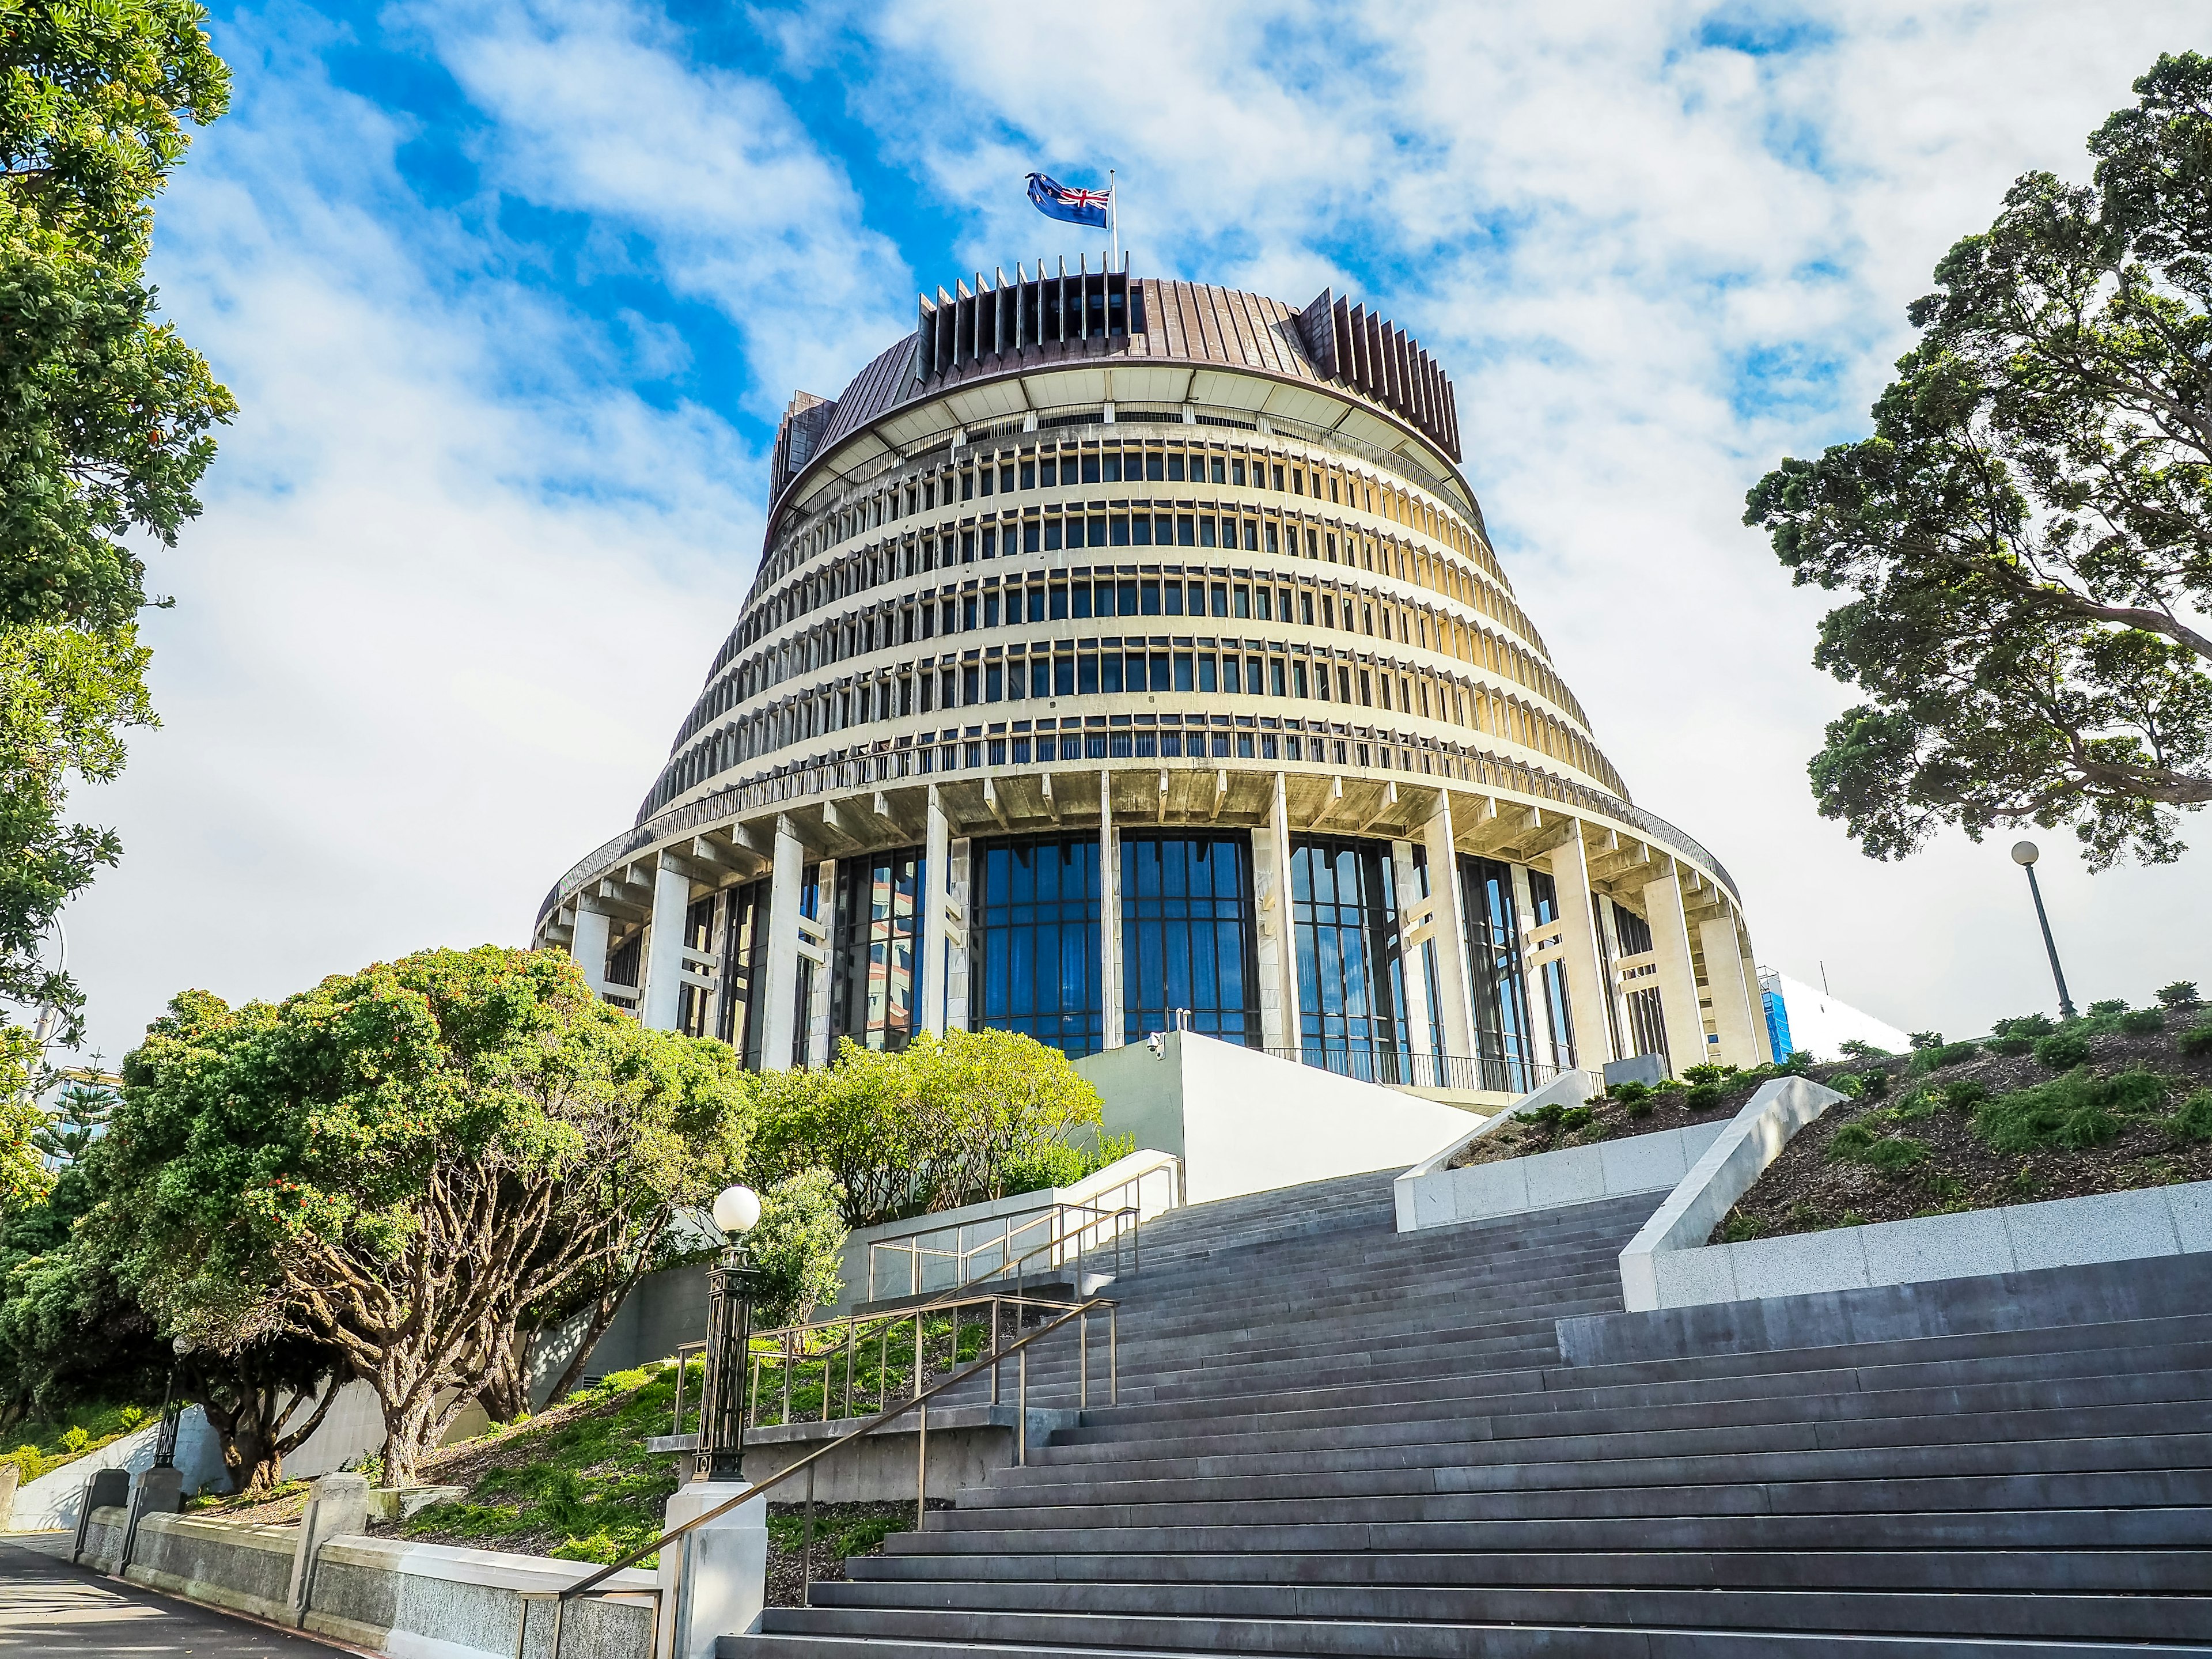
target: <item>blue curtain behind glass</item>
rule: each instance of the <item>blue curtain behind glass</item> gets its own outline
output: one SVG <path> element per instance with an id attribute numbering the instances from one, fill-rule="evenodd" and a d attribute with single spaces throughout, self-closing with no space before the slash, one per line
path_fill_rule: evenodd
<path id="1" fill-rule="evenodd" d="M 1085 837 L 978 845 L 973 854 L 977 952 L 970 1018 L 978 1028 L 1019 1031 L 1076 1058 L 1103 1048 L 1103 998 L 1100 994 L 1101 908 L 1097 841 Z"/>
<path id="2" fill-rule="evenodd" d="M 1261 1037 L 1255 971 L 1249 844 L 1240 836 L 1202 837 L 1125 836 L 1121 845 L 1121 945 L 1124 975 L 1124 1042 L 1137 1042 L 1153 1031 L 1176 1029 L 1177 1011 L 1186 1015 L 1189 1030 L 1255 1047 Z"/>

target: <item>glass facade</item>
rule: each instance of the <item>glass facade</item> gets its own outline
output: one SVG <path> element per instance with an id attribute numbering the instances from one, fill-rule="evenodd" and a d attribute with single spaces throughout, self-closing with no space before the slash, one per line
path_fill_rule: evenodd
<path id="1" fill-rule="evenodd" d="M 1554 958 L 1540 969 L 1548 1024 L 1550 1065 L 1566 1069 L 1576 1065 L 1574 1033 L 1565 961 Z M 1550 924 L 1559 921 L 1555 878 L 1549 872 L 1531 868 L 1528 873 L 1534 925 Z"/>
<path id="2" fill-rule="evenodd" d="M 727 890 L 721 951 L 720 998 L 716 1036 L 742 1053 L 747 1069 L 760 1069 L 763 1019 L 756 998 L 765 982 L 764 948 L 769 907 L 769 882 L 763 878 Z"/>
<path id="3" fill-rule="evenodd" d="M 1304 1061 L 1370 1081 L 1400 1082 L 1409 1047 L 1393 865 L 1388 844 L 1333 839 L 1295 840 L 1291 846 L 1291 908 L 1300 1001 L 1299 1044 Z"/>
<path id="4" fill-rule="evenodd" d="M 1519 1094 L 1531 1088 L 1531 1042 L 1525 984 L 1521 963 L 1518 921 L 1510 865 L 1494 859 L 1462 856 L 1459 860 L 1467 931 L 1467 947 L 1477 1052 L 1480 1063 L 1481 1087 Z"/>
<path id="5" fill-rule="evenodd" d="M 687 983 L 680 987 L 677 1028 L 682 1034 L 696 1037 L 707 1036 L 712 1006 L 711 992 Z M 711 950 L 716 907 L 716 898 L 711 895 L 691 903 L 686 912 L 684 941 L 689 948 L 703 955 Z"/>
<path id="6" fill-rule="evenodd" d="M 1660 992 L 1656 986 L 1650 988 L 1627 991 L 1622 997 L 1627 1024 L 1631 1054 L 1656 1054 L 1673 1066 L 1668 1051 Z M 1649 953 L 1654 949 L 1655 940 L 1646 920 L 1617 903 L 1610 905 L 1620 957 L 1628 958 Z"/>
<path id="7" fill-rule="evenodd" d="M 1261 1044 L 1249 842 L 1242 836 L 1129 836 L 1121 842 L 1124 1042 L 1139 1042 L 1150 1032 L 1184 1027 L 1222 1040 L 1255 1047 Z"/>
<path id="8" fill-rule="evenodd" d="M 842 1036 L 871 1049 L 896 1051 L 904 1048 L 918 1030 L 919 1003 L 916 981 L 921 896 L 924 890 L 924 859 L 920 848 L 909 848 L 840 860 L 836 867 L 836 933 L 832 941 L 829 1032 L 831 1054 Z"/>
<path id="9" fill-rule="evenodd" d="M 1101 982 L 1102 905 L 1097 837 L 1073 836 L 1049 840 L 977 844 L 972 854 L 976 957 L 970 992 L 970 1023 L 977 1028 L 1018 1031 L 1076 1058 L 1103 1048 L 1103 1010 Z"/>

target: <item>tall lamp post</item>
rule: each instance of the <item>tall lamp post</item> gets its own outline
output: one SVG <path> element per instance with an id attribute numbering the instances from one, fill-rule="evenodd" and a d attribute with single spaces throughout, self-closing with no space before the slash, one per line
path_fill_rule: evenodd
<path id="1" fill-rule="evenodd" d="M 713 1481 L 740 1481 L 745 1425 L 750 1308 L 757 1273 L 746 1259 L 742 1238 L 759 1221 L 760 1199 L 749 1187 L 730 1186 L 717 1195 L 712 1206 L 713 1221 L 724 1237 L 724 1248 L 710 1281 L 708 1335 L 694 1478 Z"/>
<path id="2" fill-rule="evenodd" d="M 2025 870 L 2057 988 L 2062 1019 L 2071 1020 L 2076 1014 L 2068 992 L 2033 866 L 2040 854 L 2035 842 L 2024 840 L 2015 843 L 2011 849 L 2011 858 Z"/>

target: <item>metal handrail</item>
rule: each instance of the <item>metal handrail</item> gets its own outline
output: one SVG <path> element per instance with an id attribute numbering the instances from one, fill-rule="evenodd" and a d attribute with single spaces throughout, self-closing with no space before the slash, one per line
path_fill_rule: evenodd
<path id="1" fill-rule="evenodd" d="M 803 1456 L 775 1474 L 749 1485 L 738 1494 L 556 1595 L 563 1602 L 590 1593 L 600 1583 L 702 1525 L 778 1486 L 829 1455 L 871 1435 L 909 1413 L 919 1410 L 917 1525 L 927 1509 L 927 1408 L 928 1401 L 1012 1357 L 1020 1357 L 1017 1461 L 1025 1465 L 1027 1444 L 1027 1349 L 1073 1321 L 1085 1320 L 1085 1345 L 1087 1371 L 1087 1318 L 1093 1310 L 1105 1310 L 1109 1320 L 1109 1402 L 1118 1403 L 1118 1304 L 1110 1298 L 1093 1297 L 1068 1307 L 1058 1316 L 1001 1349 L 994 1341 L 993 1352 L 963 1370 L 955 1370 L 944 1379 Z"/>
<path id="2" fill-rule="evenodd" d="M 1271 1056 L 1383 1086 L 1473 1090 L 1518 1095 L 1548 1083 L 1560 1075 L 1560 1066 L 1514 1057 L 1423 1054 L 1403 1049 L 1309 1046 L 1270 1046 L 1261 1050 Z"/>
<path id="3" fill-rule="evenodd" d="M 1087 1204 L 1060 1202 L 1000 1217 L 1000 1236 L 963 1250 L 957 1242 L 961 1233 L 983 1223 L 949 1223 L 935 1228 L 921 1228 L 906 1236 L 903 1246 L 896 1238 L 869 1242 L 867 1300 L 877 1299 L 877 1252 L 886 1249 L 908 1256 L 910 1263 L 909 1294 L 922 1295 L 921 1259 L 953 1261 L 956 1284 L 973 1284 L 980 1275 L 969 1276 L 967 1265 L 974 1258 L 996 1249 L 1001 1255 L 993 1276 L 1002 1277 L 1009 1271 L 1013 1237 L 1017 1231 L 1027 1232 L 1038 1224 L 1056 1224 L 1071 1212 L 1094 1218 L 1076 1229 L 1073 1237 L 1079 1241 L 1085 1234 L 1108 1220 L 1117 1223 L 1121 1216 L 1139 1214 L 1136 1206 L 1125 1205 L 1111 1210 Z M 1065 1248 L 1072 1236 L 1055 1228 L 1052 1238 L 1018 1259 L 1025 1262 L 1032 1256 Z M 919 1241 L 934 1233 L 952 1232 L 955 1244 L 949 1249 L 924 1247 Z M 1120 1228 L 1116 1226 L 1114 1242 L 1119 1271 Z M 1018 1231 L 1013 1224 L 1018 1218 L 1024 1224 Z M 1089 1248 L 1079 1243 L 1078 1252 Z"/>
<path id="4" fill-rule="evenodd" d="M 559 1659 L 567 1606 L 571 1597 L 568 1592 L 538 1590 L 517 1590 L 517 1599 L 521 1604 L 514 1659 L 523 1659 L 527 1638 L 529 1605 L 533 1601 L 551 1601 L 555 1607 L 551 1650 L 554 1659 Z M 652 1600 L 653 1635 L 649 1642 L 648 1653 L 657 1642 L 662 1598 L 661 1588 L 658 1585 L 589 1591 L 595 1599 L 610 1599 L 618 1596 L 649 1596 Z"/>

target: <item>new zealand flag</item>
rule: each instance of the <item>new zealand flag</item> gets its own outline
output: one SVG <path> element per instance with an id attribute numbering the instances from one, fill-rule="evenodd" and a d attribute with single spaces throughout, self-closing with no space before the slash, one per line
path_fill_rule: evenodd
<path id="1" fill-rule="evenodd" d="M 1027 174 L 1027 189 L 1030 200 L 1047 216 L 1066 222 L 1100 228 L 1106 228 L 1111 192 L 1070 188 L 1038 172 Z"/>

